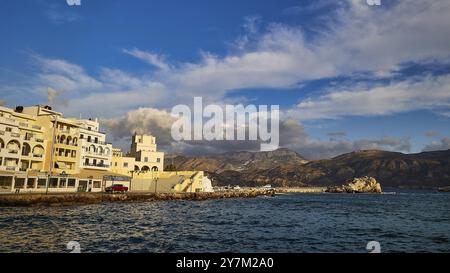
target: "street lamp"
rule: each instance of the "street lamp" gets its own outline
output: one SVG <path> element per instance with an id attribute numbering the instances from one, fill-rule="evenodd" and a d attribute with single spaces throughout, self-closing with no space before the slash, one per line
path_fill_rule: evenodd
<path id="1" fill-rule="evenodd" d="M 155 186 L 155 195 L 157 192 L 157 188 L 158 178 L 156 177 L 154 178 Z"/>

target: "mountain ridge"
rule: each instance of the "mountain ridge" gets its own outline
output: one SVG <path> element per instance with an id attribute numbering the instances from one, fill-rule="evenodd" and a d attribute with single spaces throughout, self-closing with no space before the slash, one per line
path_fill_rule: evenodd
<path id="1" fill-rule="evenodd" d="M 205 170 L 215 185 L 228 185 L 259 186 L 267 184 L 286 187 L 339 185 L 346 181 L 355 177 L 370 176 L 374 177 L 385 187 L 430 188 L 441 187 L 450 185 L 450 150 L 434 151 L 409 154 L 379 150 L 361 150 L 343 154 L 329 159 L 325 159 L 308 161 L 296 152 L 288 149 L 283 148 L 270 152 L 236 152 L 207 156 L 194 157 L 178 156 L 174 157 L 174 164 L 178 170 L 196 169 Z"/>

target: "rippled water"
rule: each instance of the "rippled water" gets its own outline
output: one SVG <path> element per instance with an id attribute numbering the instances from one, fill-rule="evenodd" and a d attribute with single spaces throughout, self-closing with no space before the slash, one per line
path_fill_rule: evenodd
<path id="1" fill-rule="evenodd" d="M 450 194 L 424 191 L 406 191 L 393 194 L 290 194 L 250 199 L 234 199 L 199 201 L 168 201 L 141 203 L 109 203 L 83 206 L 36 208 L 0 208 L 0 252 L 68 252 L 65 245 L 70 241 L 79 241 L 82 252 L 264 252 L 366 252 L 366 242 L 374 240 L 380 242 L 382 252 L 450 252 Z"/>

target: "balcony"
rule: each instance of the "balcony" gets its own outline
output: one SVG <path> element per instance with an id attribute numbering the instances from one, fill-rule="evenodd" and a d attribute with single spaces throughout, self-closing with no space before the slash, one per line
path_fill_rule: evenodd
<path id="1" fill-rule="evenodd" d="M 84 163 L 83 166 L 95 167 L 104 168 L 109 168 L 110 166 L 111 165 L 101 164 L 96 164 L 88 163 Z"/>
<path id="2" fill-rule="evenodd" d="M 28 128 L 29 126 L 29 124 L 27 123 L 19 122 L 19 126 L 22 127 Z"/>
<path id="3" fill-rule="evenodd" d="M 60 142 L 56 142 L 55 144 L 62 145 L 71 146 L 76 147 L 79 145 L 77 143 L 73 144 L 75 143 Z"/>
<path id="4" fill-rule="evenodd" d="M 104 157 L 106 158 L 110 156 L 110 152 L 109 154 L 103 153 L 94 152 L 90 151 L 86 151 L 86 155 L 90 156 L 99 157 Z"/>
<path id="5" fill-rule="evenodd" d="M 11 132 L 11 131 L 0 130 L 0 135 L 5 135 L 14 138 L 19 138 L 20 140 L 21 136 L 20 133 Z"/>
<path id="6" fill-rule="evenodd" d="M 101 141 L 97 141 L 90 139 L 92 140 L 87 139 L 83 139 L 87 141 L 86 142 L 94 144 L 104 145 L 108 145 L 112 143 Z"/>
<path id="7" fill-rule="evenodd" d="M 36 136 L 32 136 L 26 135 L 28 136 L 25 136 L 24 140 L 26 141 L 30 141 L 42 143 L 44 142 L 44 139 L 38 138 L 34 137 Z"/>
<path id="8" fill-rule="evenodd" d="M 11 118 L 4 117 L 0 117 L 0 122 L 2 122 L 10 124 L 16 124 L 16 120 Z"/>

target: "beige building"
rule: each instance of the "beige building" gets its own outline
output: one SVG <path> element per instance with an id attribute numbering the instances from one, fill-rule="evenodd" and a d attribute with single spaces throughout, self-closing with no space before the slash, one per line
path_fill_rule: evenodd
<path id="1" fill-rule="evenodd" d="M 167 193 L 171 192 L 188 193 L 209 192 L 213 191 L 210 180 L 205 176 L 203 171 L 174 171 L 172 172 L 139 172 L 133 175 L 131 183 L 132 187 L 131 190 L 137 192 L 141 191 L 152 192 Z"/>
<path id="2" fill-rule="evenodd" d="M 106 142 L 106 134 L 100 131 L 98 119 L 89 119 L 85 120 L 79 119 L 65 118 L 62 113 L 54 111 L 50 106 L 37 106 L 9 108 L 0 107 L 0 193 L 19 192 L 95 192 L 104 191 L 106 187 L 116 183 L 128 186 L 131 191 L 164 192 L 199 192 L 212 190 L 211 184 L 202 171 L 164 172 L 164 153 L 157 150 L 156 138 L 150 135 L 136 134 L 132 136 L 130 151 L 126 156 L 120 149 L 113 149 L 111 144 Z"/>
<path id="3" fill-rule="evenodd" d="M 62 113 L 53 111 L 51 107 L 38 105 L 27 107 L 17 107 L 15 110 L 0 106 L 0 192 L 50 192 L 103 191 L 106 183 L 105 176 L 114 179 L 116 174 L 109 172 L 112 154 L 112 145 L 105 142 L 106 134 L 99 132 L 99 125 L 97 120 L 81 120 L 65 118 Z M 124 180 L 130 180 L 126 176 Z"/>
<path id="4" fill-rule="evenodd" d="M 119 174 L 131 176 L 130 191 L 156 192 L 199 192 L 212 191 L 211 181 L 204 175 L 203 171 L 178 171 L 168 172 L 163 170 L 164 166 L 164 153 L 157 150 L 156 138 L 150 135 L 136 134 L 132 137 L 132 142 L 130 148 L 130 153 L 125 157 L 121 149 L 115 148 L 113 150 L 112 166 L 111 171 Z"/>
<path id="5" fill-rule="evenodd" d="M 135 134 L 133 135 L 129 155 L 124 156 L 122 151 L 117 148 L 113 148 L 112 166 L 111 171 L 125 175 L 132 175 L 133 173 L 144 172 L 162 172 L 164 167 L 164 153 L 157 150 L 156 138 L 150 135 Z"/>
<path id="6" fill-rule="evenodd" d="M 45 149 L 47 143 L 44 138 L 44 129 L 37 123 L 35 118 L 21 113 L 22 108 L 15 109 L 18 111 L 3 107 L 0 107 L 0 171 L 8 171 L 23 172 L 27 170 L 41 171 L 44 169 Z"/>
<path id="7" fill-rule="evenodd" d="M 64 118 L 62 114 L 53 110 L 48 106 L 39 106 L 24 107 L 23 113 L 27 114 L 36 118 L 36 122 L 44 129 L 44 136 L 48 143 L 45 164 L 45 170 L 54 174 L 75 174 L 79 172 L 80 151 L 78 143 L 80 135 L 80 128 L 78 123 L 76 120 Z"/>

